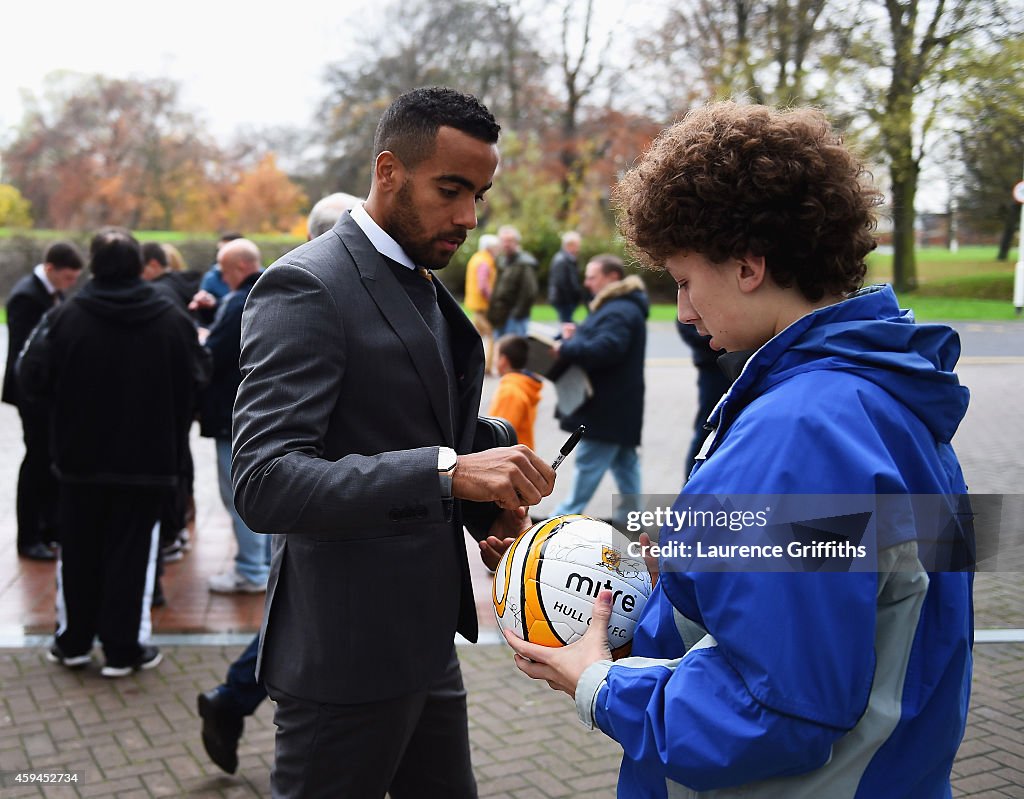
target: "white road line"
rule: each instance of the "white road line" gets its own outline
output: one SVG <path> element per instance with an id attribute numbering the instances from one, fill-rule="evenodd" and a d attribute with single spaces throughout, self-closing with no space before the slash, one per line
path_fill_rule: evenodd
<path id="1" fill-rule="evenodd" d="M 165 634 L 153 636 L 151 643 L 161 646 L 245 646 L 252 640 L 253 634 L 245 633 L 212 633 L 210 634 Z M 21 632 L 0 630 L 0 649 L 23 649 L 49 646 L 53 639 L 51 635 L 27 635 Z M 975 630 L 975 644 L 1001 644 L 1024 643 L 1024 628 L 987 628 Z M 478 645 L 491 645 L 504 644 L 504 639 L 495 629 L 481 630 Z M 460 636 L 456 636 L 456 645 L 470 647 L 470 643 Z"/>

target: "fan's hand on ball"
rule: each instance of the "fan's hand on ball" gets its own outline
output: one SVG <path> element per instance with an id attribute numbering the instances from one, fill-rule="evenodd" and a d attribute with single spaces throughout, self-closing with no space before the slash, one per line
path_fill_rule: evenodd
<path id="1" fill-rule="evenodd" d="M 487 538 L 479 542 L 481 558 L 486 567 L 493 572 L 496 568 L 502 556 L 520 534 L 531 526 L 531 522 L 524 506 L 511 510 L 505 510 L 501 511 L 492 525 Z"/>
<path id="2" fill-rule="evenodd" d="M 556 648 L 541 646 L 527 642 L 507 630 L 503 631 L 506 640 L 515 652 L 515 663 L 520 670 L 531 678 L 546 681 L 553 689 L 562 691 L 573 697 L 580 678 L 585 670 L 595 662 L 612 659 L 607 637 L 607 630 L 612 608 L 612 591 L 602 589 L 594 603 L 592 621 L 588 629 L 581 639 L 564 647 Z"/>
<path id="3" fill-rule="evenodd" d="M 523 445 L 517 446 L 494 448 L 480 452 L 460 455 L 452 478 L 453 495 L 461 499 L 484 502 L 493 501 L 506 511 L 536 504 L 553 491 L 555 475 L 554 470 L 529 448 Z"/>
<path id="4" fill-rule="evenodd" d="M 657 585 L 659 574 L 659 559 L 650 552 L 652 541 L 647 533 L 640 533 L 639 540 L 643 557 L 649 573 L 651 577 L 652 588 Z"/>

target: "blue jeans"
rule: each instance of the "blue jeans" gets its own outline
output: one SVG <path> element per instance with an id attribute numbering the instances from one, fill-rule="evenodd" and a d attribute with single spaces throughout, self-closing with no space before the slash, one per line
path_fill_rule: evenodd
<path id="1" fill-rule="evenodd" d="M 219 687 L 220 691 L 228 697 L 242 715 L 251 715 L 267 696 L 266 690 L 256 677 L 256 666 L 258 651 L 259 635 L 256 635 L 244 651 L 229 667 L 225 683 Z"/>
<path id="2" fill-rule="evenodd" d="M 530 317 L 516 318 L 509 317 L 500 330 L 495 331 L 495 341 L 506 335 L 526 336 L 527 332 L 527 327 Z"/>
<path id="3" fill-rule="evenodd" d="M 255 583 L 264 583 L 268 580 L 271 554 L 271 536 L 255 533 L 248 528 L 235 509 L 230 476 L 231 454 L 231 443 L 229 439 L 215 438 L 220 494 L 223 502 L 231 517 L 238 550 L 235 560 L 236 571 L 245 578 Z"/>
<path id="4" fill-rule="evenodd" d="M 641 488 L 640 466 L 636 448 L 598 440 L 583 438 L 575 450 L 575 465 L 570 495 L 556 508 L 555 515 L 582 513 L 595 492 L 605 472 L 610 468 L 622 499 L 615 521 L 622 523 L 626 511 L 639 509 L 639 496 Z"/>

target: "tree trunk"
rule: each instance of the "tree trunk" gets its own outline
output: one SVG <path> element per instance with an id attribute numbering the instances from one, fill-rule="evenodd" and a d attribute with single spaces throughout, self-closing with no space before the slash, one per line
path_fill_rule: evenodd
<path id="1" fill-rule="evenodd" d="M 1004 217 L 1004 223 L 997 256 L 997 261 L 1006 262 L 1009 258 L 1009 252 L 1012 245 L 1013 235 L 1016 229 L 1020 210 L 1018 204 L 1009 204 L 1008 209 Z"/>
<path id="2" fill-rule="evenodd" d="M 893 217 L 893 285 L 897 293 L 911 291 L 917 289 L 916 260 L 916 247 L 914 227 L 915 218 L 914 203 L 916 192 L 917 176 L 915 167 L 912 175 L 907 174 L 898 179 L 894 174 L 892 189 Z"/>

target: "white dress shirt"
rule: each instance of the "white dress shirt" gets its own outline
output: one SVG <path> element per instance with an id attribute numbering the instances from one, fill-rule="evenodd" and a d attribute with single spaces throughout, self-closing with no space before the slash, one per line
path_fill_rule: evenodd
<path id="1" fill-rule="evenodd" d="M 352 218 L 361 229 L 379 253 L 414 271 L 418 269 L 399 244 L 375 222 L 365 210 L 363 203 L 359 203 L 350 210 Z"/>

